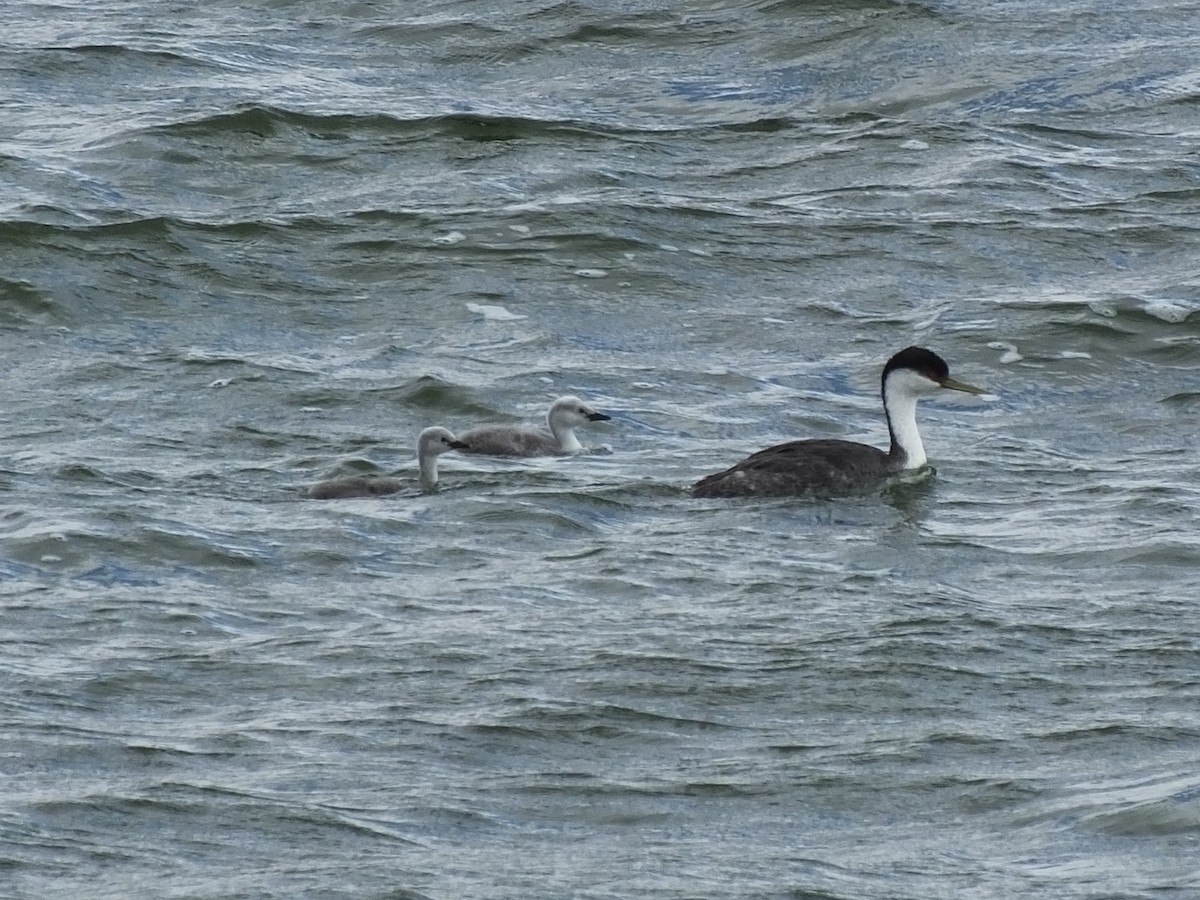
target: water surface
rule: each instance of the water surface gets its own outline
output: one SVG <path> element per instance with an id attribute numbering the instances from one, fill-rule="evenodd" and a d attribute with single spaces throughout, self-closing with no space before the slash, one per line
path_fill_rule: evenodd
<path id="1" fill-rule="evenodd" d="M 5 127 L 0 132 L 0 364 L 6 396 L 0 426 L 1 895 L 17 897 L 421 897 L 1162 898 L 1200 891 L 1200 684 L 1198 680 L 1200 292 L 1194 265 L 1200 168 L 1197 4 L 899 3 L 367 3 L 9 3 L 0 14 Z M 691 500 L 687 485 L 759 448 L 800 436 L 885 442 L 877 373 L 893 351 L 915 342 L 938 350 L 956 376 L 993 392 L 924 402 L 919 417 L 936 476 L 877 495 L 832 502 Z M 561 393 L 579 393 L 613 416 L 583 441 L 606 452 L 526 463 L 443 456 L 440 492 L 331 503 L 303 501 L 302 488 L 332 474 L 415 474 L 412 445 L 421 427 L 538 420 Z"/>

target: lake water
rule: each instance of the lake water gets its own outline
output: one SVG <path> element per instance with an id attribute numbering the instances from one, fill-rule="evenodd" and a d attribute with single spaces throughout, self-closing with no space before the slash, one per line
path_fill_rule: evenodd
<path id="1" fill-rule="evenodd" d="M 1200 3 L 900 2 L 218 2 L 12 1 L 0 10 L 0 374 L 0 896 L 18 898 L 801 898 L 805 900 L 1200 897 L 1200 297 Z M 878 494 L 827 502 L 692 500 L 686 487 L 754 450 L 795 437 L 834 436 L 885 444 L 878 371 L 892 352 L 915 342 L 938 350 L 955 376 L 991 391 L 923 401 L 919 421 L 936 476 Z M 415 474 L 412 443 L 423 426 L 535 421 L 563 393 L 582 395 L 613 418 L 580 434 L 593 453 L 524 462 L 444 455 L 441 491 L 326 503 L 302 499 L 306 485 L 337 474 Z"/>

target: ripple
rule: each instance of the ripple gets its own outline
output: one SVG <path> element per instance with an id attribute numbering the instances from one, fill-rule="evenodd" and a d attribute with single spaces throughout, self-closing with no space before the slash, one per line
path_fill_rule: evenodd
<path id="1" fill-rule="evenodd" d="M 5 648 L 8 871 L 23 896 L 319 895 L 333 884 L 356 896 L 922 897 L 1144 895 L 1193 887 L 1196 825 L 1196 646 L 1197 372 L 1195 21 L 1171 4 L 1093 10 L 1038 2 L 963 9 L 893 1 L 709 3 L 676 9 L 555 2 L 392 9 L 380 4 L 286 4 L 289 16 L 224 3 L 160 9 L 132 0 L 87 17 L 61 3 L 6 17 L 11 54 L 3 150 L 0 475 L 0 640 Z M 995 396 L 985 404 L 922 403 L 921 426 L 937 474 L 921 484 L 842 502 L 698 503 L 685 490 L 698 477 L 777 440 L 834 435 L 885 443 L 877 366 L 908 343 L 932 345 Z M 521 462 L 446 456 L 442 490 L 381 501 L 307 505 L 297 491 L 327 470 L 413 473 L 412 438 L 424 425 L 541 418 L 546 398 L 573 391 L 617 411 L 596 441 L 612 452 Z"/>

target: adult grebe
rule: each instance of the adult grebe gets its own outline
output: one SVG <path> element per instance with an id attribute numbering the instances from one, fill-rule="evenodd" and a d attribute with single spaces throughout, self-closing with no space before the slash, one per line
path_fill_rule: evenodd
<path id="1" fill-rule="evenodd" d="M 785 496 L 837 496 L 872 489 L 902 471 L 918 469 L 928 462 L 916 422 L 916 407 L 918 398 L 944 388 L 975 394 L 983 394 L 984 390 L 950 378 L 947 363 L 933 351 L 918 347 L 909 347 L 895 354 L 883 368 L 881 390 L 890 436 L 889 452 L 861 443 L 835 439 L 819 439 L 788 442 L 758 451 L 727 470 L 703 478 L 691 488 L 694 497 Z"/>
<path id="2" fill-rule="evenodd" d="M 388 495 L 401 490 L 410 483 L 401 479 L 382 477 L 363 477 L 332 480 L 319 483 L 309 488 L 306 495 L 310 498 L 323 500 Z M 452 450 L 464 450 L 468 446 L 446 428 L 436 426 L 424 429 L 418 436 L 417 451 L 419 470 L 418 484 L 421 489 L 427 491 L 434 488 L 438 481 L 437 456 Z"/>
<path id="3" fill-rule="evenodd" d="M 459 436 L 468 445 L 463 452 L 473 454 L 528 457 L 572 454 L 584 449 L 573 431 L 594 422 L 610 420 L 609 416 L 599 412 L 575 396 L 564 396 L 554 401 L 547 414 L 548 431 L 524 426 L 506 425 L 485 425 L 470 429 Z"/>

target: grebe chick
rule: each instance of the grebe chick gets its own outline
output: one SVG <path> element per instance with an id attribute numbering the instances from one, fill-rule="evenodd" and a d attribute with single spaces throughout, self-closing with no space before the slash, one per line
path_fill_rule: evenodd
<path id="1" fill-rule="evenodd" d="M 547 414 L 548 430 L 524 426 L 500 424 L 478 426 L 463 433 L 460 438 L 468 445 L 463 452 L 483 455 L 529 457 L 572 454 L 584 450 L 575 434 L 575 429 L 596 422 L 610 420 L 610 416 L 602 413 L 575 396 L 564 396 L 554 401 Z"/>
<path id="2" fill-rule="evenodd" d="M 321 482 L 308 488 L 307 497 L 321 500 L 390 495 L 403 489 L 410 484 L 406 480 L 388 477 L 357 477 Z M 419 470 L 418 483 L 421 490 L 428 491 L 436 487 L 438 480 L 437 460 L 440 455 L 451 450 L 465 450 L 467 445 L 444 427 L 435 426 L 424 429 L 419 435 L 416 446 Z"/>

